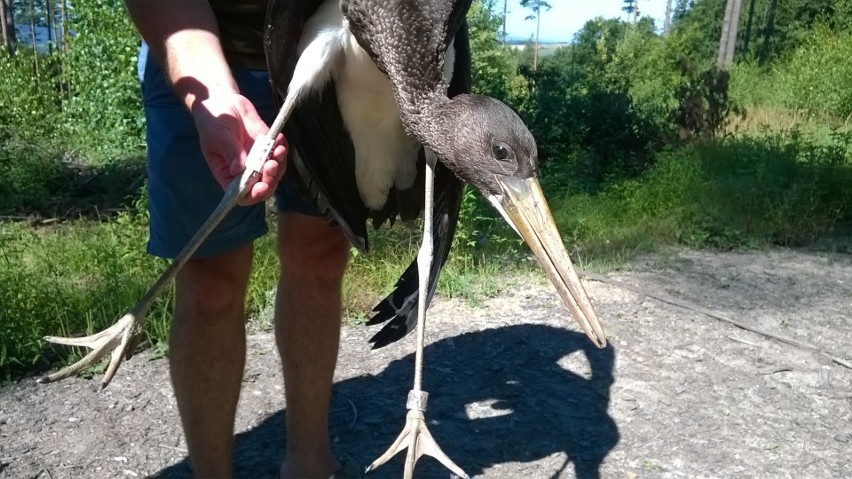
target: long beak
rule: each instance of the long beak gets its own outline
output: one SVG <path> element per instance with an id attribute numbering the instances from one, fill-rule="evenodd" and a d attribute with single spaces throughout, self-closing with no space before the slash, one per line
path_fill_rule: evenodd
<path id="1" fill-rule="evenodd" d="M 588 337 L 599 347 L 603 348 L 606 344 L 605 334 L 582 284 L 565 249 L 539 184 L 535 178 L 524 179 L 498 175 L 497 181 L 503 191 L 503 196 L 490 196 L 489 200 L 531 248 L 541 266 L 545 271 L 567 307 Z"/>

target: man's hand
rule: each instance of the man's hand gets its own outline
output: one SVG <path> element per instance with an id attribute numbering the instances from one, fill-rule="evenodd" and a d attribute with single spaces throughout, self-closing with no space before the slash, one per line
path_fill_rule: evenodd
<path id="1" fill-rule="evenodd" d="M 249 100 L 237 93 L 226 93 L 212 96 L 195 102 L 191 109 L 199 135 L 202 151 L 215 178 L 224 189 L 244 170 L 246 159 L 256 138 L 266 134 L 269 129 Z M 239 204 L 249 205 L 265 201 L 271 197 L 286 169 L 286 142 L 283 135 L 279 134 L 271 154 L 262 167 L 258 180 Z"/>

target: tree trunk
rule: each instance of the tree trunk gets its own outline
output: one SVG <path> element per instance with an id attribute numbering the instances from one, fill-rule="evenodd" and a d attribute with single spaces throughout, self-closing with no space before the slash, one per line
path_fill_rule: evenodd
<path id="1" fill-rule="evenodd" d="M 770 55 L 770 43 L 771 37 L 774 31 L 775 22 L 777 10 L 777 0 L 771 0 L 765 26 L 764 27 L 764 39 L 760 57 L 760 64 L 764 65 L 769 61 Z"/>
<path id="2" fill-rule="evenodd" d="M 0 25 L 3 44 L 10 55 L 14 56 L 16 48 L 16 37 L 11 0 L 0 0 Z"/>
<path id="3" fill-rule="evenodd" d="M 726 69 L 733 61 L 737 41 L 739 21 L 741 10 L 741 4 L 742 0 L 727 0 L 720 41 L 717 64 L 721 68 Z"/>
<path id="4" fill-rule="evenodd" d="M 664 23 L 663 30 L 663 36 L 667 36 L 670 30 L 671 26 L 672 6 L 673 0 L 667 0 L 666 6 Z"/>
<path id="5" fill-rule="evenodd" d="M 37 42 L 35 26 L 35 19 L 34 0 L 29 0 L 29 22 L 31 37 L 31 46 L 34 52 L 37 48 Z"/>
<path id="6" fill-rule="evenodd" d="M 634 24 L 638 22 L 639 16 L 639 0 L 634 0 L 634 5 L 633 3 L 634 11 Z"/>
<path id="7" fill-rule="evenodd" d="M 506 46 L 507 42 L 506 34 L 507 16 L 507 4 L 508 0 L 504 0 L 503 10 L 503 14 L 502 37 L 502 43 L 504 47 Z"/>
<path id="8" fill-rule="evenodd" d="M 52 53 L 55 41 L 54 21 L 53 0 L 47 0 L 46 5 L 46 13 L 47 19 L 46 19 L 48 31 L 48 48 Z"/>
<path id="9" fill-rule="evenodd" d="M 745 36 L 743 51 L 747 56 L 749 53 L 749 49 L 751 36 L 752 32 L 753 20 L 756 0 L 750 0 L 750 4 L 747 22 Z"/>
<path id="10" fill-rule="evenodd" d="M 30 29 L 31 31 L 31 40 L 33 52 L 34 66 L 34 71 L 36 79 L 38 79 L 40 75 L 39 60 L 39 56 L 37 50 L 37 40 L 35 26 L 35 21 L 34 0 L 29 0 Z"/>
<path id="11" fill-rule="evenodd" d="M 717 65 L 722 68 L 726 67 L 725 59 L 727 56 L 727 51 L 733 11 L 734 4 L 735 0 L 727 0 L 722 26 L 717 59 Z"/>
<path id="12" fill-rule="evenodd" d="M 66 0 L 60 0 L 60 15 L 62 38 L 62 42 L 63 52 L 68 53 L 68 46 L 67 15 Z"/>
<path id="13" fill-rule="evenodd" d="M 539 50 L 539 45 L 540 23 L 540 7 L 536 14 L 536 18 L 537 24 L 534 51 L 533 71 L 537 71 L 537 67 Z"/>
<path id="14" fill-rule="evenodd" d="M 741 13 L 742 0 L 734 0 L 733 10 L 732 12 L 728 35 L 727 49 L 725 59 L 725 65 L 729 65 L 733 63 L 734 55 L 735 55 L 738 35 L 738 31 Z"/>

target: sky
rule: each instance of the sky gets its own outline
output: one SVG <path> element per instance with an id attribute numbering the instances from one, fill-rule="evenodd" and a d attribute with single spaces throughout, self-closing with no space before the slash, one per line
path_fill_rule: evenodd
<path id="1" fill-rule="evenodd" d="M 548 0 L 552 8 L 542 13 L 540 38 L 544 42 L 566 42 L 571 41 L 574 35 L 587 21 L 599 16 L 606 18 L 618 18 L 627 19 L 627 14 L 620 9 L 624 6 L 623 0 Z M 525 40 L 534 37 L 536 25 L 535 20 L 525 20 L 525 17 L 531 14 L 529 10 L 521 7 L 519 0 L 508 0 L 507 28 L 507 35 L 510 40 Z M 653 17 L 658 28 L 662 28 L 667 0 L 638 0 L 640 15 Z M 497 8 L 501 9 L 503 4 L 502 0 L 497 0 Z"/>

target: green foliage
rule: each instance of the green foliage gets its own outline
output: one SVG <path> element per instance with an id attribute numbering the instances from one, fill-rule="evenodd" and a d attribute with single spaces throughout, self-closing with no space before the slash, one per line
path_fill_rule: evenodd
<path id="1" fill-rule="evenodd" d="M 143 143 L 144 125 L 140 105 L 140 92 L 135 68 L 139 41 L 138 37 L 121 0 L 76 0 L 75 4 L 75 14 L 71 19 L 70 28 L 77 33 L 69 41 L 69 52 L 64 66 L 67 70 L 66 77 L 71 93 L 64 99 L 62 121 L 57 133 L 68 139 L 71 150 L 81 150 L 104 159 L 138 151 Z M 92 137 L 93 130 L 99 133 L 94 141 Z"/>
<path id="2" fill-rule="evenodd" d="M 57 54 L 39 55 L 28 49 L 20 49 L 16 55 L 11 57 L 5 49 L 0 49 L 0 138 L 14 137 L 29 142 L 42 141 L 53 136 L 52 132 L 58 120 L 58 113 L 63 99 L 57 92 L 56 78 L 52 78 L 46 75 L 36 74 L 37 68 L 39 72 L 55 72 L 61 59 Z"/>
<path id="3" fill-rule="evenodd" d="M 852 113 L 852 97 L 844 88 L 852 79 L 848 59 L 852 57 L 852 4 L 832 0 L 780 2 L 768 67 L 758 63 L 765 27 L 762 20 L 740 35 L 751 42 L 731 71 L 729 98 L 725 75 L 714 68 L 725 0 L 678 1 L 672 34 L 661 38 L 648 18 L 632 24 L 614 18 L 588 21 L 571 45 L 542 58 L 536 72 L 531 67 L 532 50 L 511 50 L 497 41 L 501 22 L 494 0 L 476 0 L 469 13 L 474 91 L 500 98 L 518 110 L 536 137 L 541 163 L 541 181 L 573 259 L 583 265 L 619 262 L 638 252 L 667 244 L 724 248 L 806 244 L 852 226 L 850 200 L 852 135 L 838 129 Z M 134 66 L 137 40 L 119 0 L 80 0 L 74 3 L 69 51 L 33 53 L 24 44 L 15 58 L 0 50 L 0 213 L 20 215 L 53 211 L 78 197 L 95 205 L 116 204 L 141 172 L 142 118 Z M 106 327 L 138 299 L 165 263 L 144 254 L 147 223 L 144 193 L 112 215 L 33 228 L 21 223 L 0 223 L 0 377 L 25 372 L 41 358 L 63 360 L 73 354 L 62 348 L 44 348 L 40 339 L 44 334 L 79 335 Z M 453 251 L 439 286 L 442 293 L 476 302 L 499 291 L 498 271 L 526 267 L 526 248 L 484 199 L 467 189 Z M 353 254 L 344 287 L 346 315 L 362 320 L 417 254 L 418 223 L 370 232 L 373 250 L 369 256 Z M 268 303 L 279 269 L 273 236 L 258 241 L 247 303 L 251 313 Z M 170 292 L 153 307 L 146 329 L 147 341 L 164 351 L 172 303 Z M 719 139 L 738 104 L 748 110 L 735 121 L 767 115 L 759 125 Z M 764 19 L 771 0 L 756 0 L 756 19 Z M 784 120 L 801 116 L 812 124 L 801 130 Z"/>
<path id="4" fill-rule="evenodd" d="M 806 245 L 852 223 L 852 193 L 848 189 L 852 176 L 852 135 L 838 135 L 822 140 L 796 134 L 789 136 L 767 133 L 757 137 L 735 138 L 731 137 L 663 152 L 652 169 L 643 177 L 611 183 L 599 196 L 569 195 L 557 196 L 553 203 L 562 231 L 568 233 L 569 242 L 578 244 L 579 251 L 587 255 L 628 256 L 634 252 L 663 244 L 682 244 L 693 247 L 738 248 L 772 244 L 788 246 Z"/>
<path id="5" fill-rule="evenodd" d="M 77 336 L 97 332 L 111 325 L 142 297 L 154 280 L 165 268 L 167 261 L 148 255 L 145 244 L 148 236 L 147 198 L 143 189 L 132 206 L 112 218 L 104 217 L 97 221 L 81 219 L 41 228 L 32 228 L 23 223 L 0 223 L 0 309 L 0 378 L 6 379 L 26 373 L 38 364 L 44 368 L 56 361 L 63 362 L 79 358 L 79 352 L 69 348 L 47 345 L 42 339 L 44 335 Z M 247 298 L 247 312 L 257 314 L 271 299 L 267 293 L 275 286 L 279 269 L 274 237 L 268 235 L 255 243 L 255 257 Z M 174 300 L 173 290 L 169 289 L 157 299 L 147 316 L 143 337 L 145 343 L 165 351 Z"/>
<path id="6" fill-rule="evenodd" d="M 608 52 L 611 61 L 601 66 L 601 72 L 606 76 L 609 83 L 628 90 L 639 115 L 652 121 L 659 121 L 667 119 L 671 112 L 678 107 L 677 89 L 685 83 L 684 72 L 679 69 L 681 56 L 673 49 L 668 40 L 655 34 L 652 25 L 640 24 L 635 28 L 630 28 L 624 35 L 624 39 Z"/>
<path id="7" fill-rule="evenodd" d="M 817 26 L 786 59 L 777 62 L 766 71 L 754 62 L 743 62 L 734 66 L 732 70 L 731 95 L 734 101 L 750 109 L 784 109 L 796 112 L 805 112 L 808 116 L 841 125 L 852 113 L 852 94 L 846 86 L 852 82 L 852 66 L 848 60 L 852 54 L 852 34 L 845 32 L 835 32 L 824 26 Z"/>
<path id="8" fill-rule="evenodd" d="M 89 162 L 101 162 L 119 157 L 139 155 L 143 141 L 143 118 L 139 104 L 139 87 L 134 75 L 138 37 L 130 22 L 122 0 L 81 0 L 75 2 L 67 27 L 72 33 L 66 51 L 54 49 L 49 53 L 37 53 L 23 45 L 13 58 L 3 49 L 0 53 L 0 135 L 14 133 L 16 139 L 40 145 L 52 145 L 47 150 L 59 149 L 73 157 L 84 157 Z"/>
<path id="9" fill-rule="evenodd" d="M 845 0 L 754 0 L 754 12 L 750 9 L 752 2 L 744 0 L 741 14 L 736 59 L 751 61 L 760 59 L 763 63 L 782 60 L 806 42 L 815 28 L 822 24 L 838 33 L 847 31 L 852 23 L 852 4 Z M 690 1 L 678 1 L 673 20 L 673 35 L 685 39 L 692 59 L 699 62 L 709 62 L 715 59 L 718 49 L 726 0 L 694 0 Z M 776 12 L 771 12 L 773 1 L 777 4 Z M 768 34 L 769 43 L 765 43 Z"/>
<path id="10" fill-rule="evenodd" d="M 582 70 L 592 74 L 601 73 L 614 54 L 618 44 L 625 36 L 629 24 L 617 19 L 606 19 L 599 17 L 592 20 L 587 21 L 585 25 L 574 37 L 572 56 L 572 63 Z"/>
<path id="11" fill-rule="evenodd" d="M 108 326 L 142 295 L 157 271 L 163 269 L 163 263 L 146 254 L 144 244 L 147 235 L 144 214 L 135 209 L 120 213 L 115 220 L 101 223 L 69 223 L 46 229 L 31 229 L 20 223 L 5 223 L 1 225 L 2 245 L 0 252 L 0 301 L 4 306 L 0 311 L 0 377 L 27 369 L 38 361 L 42 353 L 42 336 L 47 335 L 74 335 L 94 332 Z M 157 313 L 169 309 L 170 295 L 165 295 L 154 307 L 152 324 L 156 322 Z M 67 355 L 67 350 L 51 349 L 53 357 Z"/>
<path id="12" fill-rule="evenodd" d="M 30 142 L 13 132 L 5 132 L 0 127 L 0 142 L 4 143 L 0 151 L 0 213 L 6 214 L 46 209 L 51 198 L 65 191 L 68 179 L 77 176 L 62 161 L 62 152 L 45 143 Z"/>
<path id="13" fill-rule="evenodd" d="M 789 61 L 780 67 L 775 77 L 777 91 L 782 97 L 785 106 L 796 109 L 803 109 L 814 112 L 824 112 L 840 117 L 852 116 L 852 94 L 847 86 L 852 83 L 852 66 L 849 61 L 852 56 L 852 34 L 845 32 L 836 34 L 826 29 L 818 29 L 794 52 Z"/>
<path id="14" fill-rule="evenodd" d="M 518 72 L 518 63 L 509 48 L 501 46 L 498 41 L 497 33 L 502 23 L 502 19 L 494 13 L 495 0 L 478 0 L 472 3 L 467 17 L 470 31 L 470 41 L 472 56 L 472 90 L 476 93 L 493 96 L 502 100 L 511 105 L 519 105 L 525 92 L 526 82 Z"/>
<path id="15" fill-rule="evenodd" d="M 561 49 L 545 60 L 538 72 L 525 71 L 531 85 L 525 117 L 539 145 L 540 158 L 548 169 L 559 171 L 569 184 L 578 185 L 589 191 L 594 191 L 608 179 L 639 174 L 650 164 L 654 151 L 677 132 L 673 121 L 678 103 L 674 88 L 684 81 L 662 39 L 653 32 L 653 24 L 644 21 L 632 27 L 617 20 L 596 19 L 587 23 L 577 35 L 573 47 Z"/>
<path id="16" fill-rule="evenodd" d="M 695 62 L 702 63 L 709 63 L 715 60 L 717 56 L 721 34 L 726 0 L 695 0 L 687 2 L 678 2 L 678 6 L 674 11 L 671 36 L 677 40 L 681 47 L 679 51 Z"/>

